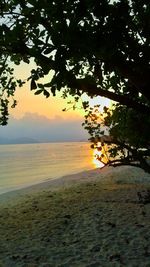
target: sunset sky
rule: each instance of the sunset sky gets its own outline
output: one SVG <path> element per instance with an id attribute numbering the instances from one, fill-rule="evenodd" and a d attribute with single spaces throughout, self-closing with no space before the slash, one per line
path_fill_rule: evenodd
<path id="1" fill-rule="evenodd" d="M 73 110 L 72 109 L 65 112 L 61 111 L 65 108 L 72 107 L 66 103 L 73 98 L 65 99 L 61 99 L 61 93 L 57 93 L 56 97 L 51 96 L 47 99 L 42 95 L 34 95 L 34 91 L 30 91 L 30 83 L 28 82 L 22 88 L 18 88 L 15 94 L 15 98 L 18 102 L 18 105 L 14 109 L 10 109 L 10 119 L 7 127 L 1 127 L 0 132 L 0 136 L 1 140 L 6 139 L 15 139 L 25 137 L 30 138 L 34 138 L 38 140 L 43 142 L 52 141 L 83 140 L 87 140 L 89 136 L 82 126 L 82 122 L 84 121 L 84 114 L 83 110 L 79 109 Z M 15 68 L 15 74 L 16 78 L 26 79 L 30 74 L 30 70 L 34 65 L 23 64 L 20 66 Z M 108 99 L 99 97 L 99 98 L 90 100 L 92 105 L 99 103 L 103 106 L 106 105 L 106 106 L 110 105 L 110 101 Z M 51 79 L 51 75 L 46 78 L 44 82 L 48 82 L 49 79 Z M 86 97 L 83 99 L 86 100 Z"/>
<path id="2" fill-rule="evenodd" d="M 11 109 L 11 115 L 16 118 L 21 118 L 24 114 L 29 112 L 33 113 L 37 113 L 37 114 L 46 116 L 46 117 L 51 119 L 57 116 L 60 116 L 66 119 L 73 120 L 71 119 L 83 118 L 83 114 L 84 114 L 83 110 L 79 109 L 74 110 L 76 111 L 70 110 L 66 112 L 61 111 L 65 108 L 68 108 L 72 106 L 67 105 L 68 100 L 73 100 L 73 98 L 66 99 L 62 99 L 61 94 L 59 91 L 56 96 L 57 97 L 50 96 L 50 97 L 46 99 L 42 94 L 38 95 L 34 95 L 34 91 L 30 91 L 30 82 L 29 82 L 25 84 L 23 88 L 18 88 L 16 92 L 15 97 L 18 101 L 18 105 L 15 109 Z M 33 62 L 29 65 L 24 63 L 19 66 L 15 68 L 15 75 L 17 78 L 24 79 L 28 79 L 26 78 L 30 76 L 30 70 L 35 66 Z M 104 105 L 108 106 L 110 103 L 109 99 L 99 97 L 99 98 L 91 100 L 91 104 L 93 105 L 98 103 L 104 106 Z M 49 82 L 50 79 L 51 81 L 52 74 L 49 74 L 44 80 L 44 82 Z M 87 100 L 86 96 L 82 99 Z"/>

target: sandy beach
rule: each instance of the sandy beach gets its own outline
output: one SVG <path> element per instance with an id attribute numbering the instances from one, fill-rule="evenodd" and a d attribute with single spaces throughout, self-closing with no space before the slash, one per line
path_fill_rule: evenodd
<path id="1" fill-rule="evenodd" d="M 110 167 L 93 170 L 60 178 L 55 180 L 48 180 L 40 184 L 12 192 L 0 195 L 0 266 L 5 267 L 67 267 L 84 267 L 135 266 L 150 267 L 150 175 L 138 168 L 125 166 L 116 168 Z"/>

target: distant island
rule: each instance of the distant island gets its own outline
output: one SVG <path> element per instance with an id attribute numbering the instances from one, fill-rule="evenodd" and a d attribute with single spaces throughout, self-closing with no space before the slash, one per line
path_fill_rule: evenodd
<path id="1" fill-rule="evenodd" d="M 55 143 L 64 142 L 88 142 L 88 140 L 87 139 L 73 140 L 49 140 L 45 139 L 44 141 L 44 139 L 40 140 L 34 138 L 26 137 L 22 137 L 9 139 L 9 138 L 0 137 L 0 145 L 15 144 L 27 144 L 42 143 L 53 143 L 57 142 Z"/>
<path id="2" fill-rule="evenodd" d="M 40 143 L 40 141 L 36 139 L 27 137 L 23 137 L 12 139 L 8 139 L 3 137 L 1 138 L 0 139 L 0 144 L 27 144 Z"/>

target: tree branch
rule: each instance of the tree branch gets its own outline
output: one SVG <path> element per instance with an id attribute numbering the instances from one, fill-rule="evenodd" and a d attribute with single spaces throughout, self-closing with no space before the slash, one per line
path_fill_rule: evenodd
<path id="1" fill-rule="evenodd" d="M 137 92 L 141 92 L 150 102 L 149 86 L 150 87 L 149 75 L 148 71 L 146 74 L 144 71 L 141 65 L 141 69 L 142 73 L 138 73 L 134 71 L 133 72 L 133 68 L 137 68 L 136 67 L 134 63 L 132 67 L 130 62 L 125 61 L 118 55 L 114 55 L 110 61 L 109 60 L 109 65 L 111 65 L 113 69 L 119 70 L 120 74 L 121 74 L 131 82 L 135 87 L 136 90 L 137 88 Z"/>
<path id="2" fill-rule="evenodd" d="M 77 79 L 71 82 L 70 83 L 71 87 L 75 87 L 79 90 L 82 90 L 82 92 L 86 92 L 88 95 L 93 96 L 99 96 L 106 97 L 114 101 L 118 102 L 123 105 L 125 105 L 130 108 L 132 108 L 138 111 L 139 112 L 146 113 L 150 113 L 150 107 L 134 100 L 124 95 L 120 95 L 110 91 L 107 91 L 101 88 L 97 87 L 97 85 L 92 83 L 92 84 L 87 81 L 85 80 L 87 79 Z"/>

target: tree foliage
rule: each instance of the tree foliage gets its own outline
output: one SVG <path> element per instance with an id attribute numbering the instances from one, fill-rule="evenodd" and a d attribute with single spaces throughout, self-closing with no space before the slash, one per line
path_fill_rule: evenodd
<path id="1" fill-rule="evenodd" d="M 92 148 L 98 149 L 96 156 L 100 161 L 106 165 L 111 165 L 116 166 L 124 164 L 125 165 L 131 165 L 141 167 L 150 173 L 150 166 L 149 162 L 150 152 L 150 140 L 149 136 L 150 122 L 150 118 L 141 113 L 139 115 L 137 112 L 130 108 L 116 104 L 118 105 L 113 105 L 112 109 L 104 108 L 103 112 L 101 113 L 98 105 L 93 108 L 86 106 L 86 110 L 85 121 L 83 125 L 88 131 L 90 135 L 90 139 L 92 143 Z"/>
<path id="2" fill-rule="evenodd" d="M 138 150 L 142 148 L 149 150 L 150 139 L 149 135 L 150 95 L 149 91 L 150 83 L 149 75 L 150 71 L 150 4 L 149 0 L 118 0 L 114 1 L 108 0 L 55 0 L 51 1 L 47 0 L 27 0 L 23 1 L 15 0 L 2 0 L 0 6 L 0 43 L 1 103 L 1 124 L 6 124 L 8 115 L 8 108 L 9 97 L 13 97 L 17 84 L 22 85 L 22 81 L 14 80 L 13 71 L 10 67 L 10 63 L 19 64 L 23 61 L 29 64 L 31 57 L 37 65 L 37 69 L 32 70 L 29 79 L 31 82 L 31 90 L 35 90 L 35 94 L 43 94 L 47 97 L 55 94 L 57 90 L 63 90 L 63 95 L 67 95 L 68 92 L 75 97 L 80 97 L 84 92 L 92 97 L 100 95 L 111 99 L 119 103 L 109 115 L 108 113 L 105 122 L 111 128 L 110 132 L 113 137 L 119 140 L 133 149 Z M 53 78 L 48 83 L 44 84 L 39 83 L 38 79 L 48 74 L 53 70 Z"/>

